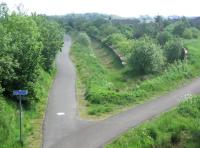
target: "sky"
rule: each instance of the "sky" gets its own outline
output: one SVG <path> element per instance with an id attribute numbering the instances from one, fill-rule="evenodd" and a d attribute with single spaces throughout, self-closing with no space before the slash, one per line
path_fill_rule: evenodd
<path id="1" fill-rule="evenodd" d="M 199 0 L 0 0 L 0 2 L 6 2 L 11 10 L 15 9 L 18 4 L 23 4 L 24 8 L 28 13 L 33 12 L 37 12 L 38 14 L 57 15 L 64 15 L 70 13 L 81 13 L 94 12 L 108 14 L 116 15 L 124 17 L 137 17 L 142 15 L 157 16 L 155 15 L 169 16 L 173 15 L 186 16 L 200 16 L 200 10 L 199 6 L 200 2 Z"/>

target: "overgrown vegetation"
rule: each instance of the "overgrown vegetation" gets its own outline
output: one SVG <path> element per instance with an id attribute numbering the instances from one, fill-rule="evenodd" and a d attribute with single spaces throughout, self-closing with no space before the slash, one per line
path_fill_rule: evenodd
<path id="1" fill-rule="evenodd" d="M 83 45 L 75 35 L 72 50 L 72 55 L 77 66 L 79 81 L 83 89 L 82 94 L 86 101 L 83 103 L 86 107 L 87 114 L 99 117 L 110 113 L 114 113 L 124 108 L 137 104 L 180 86 L 184 83 L 193 78 L 200 75 L 199 62 L 200 64 L 200 46 L 198 25 L 197 21 L 193 22 L 193 19 L 181 18 L 172 20 L 163 18 L 159 16 L 153 21 L 149 22 L 134 20 L 128 25 L 121 20 L 114 20 L 108 19 L 104 16 L 98 16 L 101 18 L 91 18 L 87 16 L 76 17 L 89 26 L 86 29 L 83 24 L 79 27 L 79 23 L 73 25 L 70 30 L 77 31 L 77 26 L 79 31 L 87 32 L 92 39 L 91 44 L 87 46 Z M 200 127 L 199 121 L 200 107 L 200 97 L 194 97 L 183 103 L 176 109 L 163 115 L 156 119 L 129 131 L 105 147 L 111 148 L 132 147 L 182 147 L 200 147 L 199 139 Z M 128 63 L 123 67 L 114 65 L 117 63 L 123 62 Z M 184 51 L 187 50 L 188 54 Z"/>
<path id="2" fill-rule="evenodd" d="M 50 20 L 45 16 L 33 14 L 29 16 L 22 12 L 10 12 L 6 4 L 2 3 L 0 6 L 0 67 L 0 139 L 1 147 L 5 148 L 12 147 L 19 147 L 18 116 L 17 105 L 18 101 L 17 98 L 12 95 L 12 90 L 27 89 L 29 94 L 24 102 L 23 100 L 25 122 L 24 122 L 26 135 L 24 137 L 25 147 L 40 147 L 41 137 L 41 125 L 42 121 L 49 89 L 55 72 L 54 62 L 56 55 L 61 48 L 63 43 L 63 30 L 57 22 Z"/>
<path id="3" fill-rule="evenodd" d="M 143 75 L 143 74 L 147 74 L 154 73 L 161 71 L 164 64 L 164 57 L 161 48 L 157 45 L 150 40 L 152 39 L 145 38 L 140 41 L 137 42 L 133 51 L 132 55 L 130 59 L 130 65 L 132 66 L 135 73 Z"/>
<path id="4" fill-rule="evenodd" d="M 118 138 L 110 144 L 109 144 L 105 147 L 110 148 L 120 148 L 124 147 L 129 148 L 135 147 L 139 148 L 150 147 L 161 148 L 159 147 L 166 148 L 180 148 L 184 147 L 191 148 L 196 148 L 200 147 L 200 121 L 199 123 L 200 115 L 200 96 L 195 96 L 197 97 L 190 98 L 186 101 L 182 103 L 175 109 L 169 112 L 165 113 L 159 117 L 141 125 L 138 127 L 132 129 Z"/>
<path id="5" fill-rule="evenodd" d="M 128 76 L 123 69 L 114 69 L 109 66 L 101 61 L 102 60 L 106 60 L 105 58 L 103 59 L 99 58 L 100 54 L 95 54 L 96 50 L 109 50 L 103 48 L 105 47 L 96 48 L 93 46 L 83 46 L 79 40 L 75 40 L 72 47 L 72 54 L 75 62 L 77 66 L 78 74 L 86 90 L 85 97 L 88 102 L 88 113 L 92 115 L 101 115 L 110 112 L 114 111 L 116 109 L 122 108 L 125 106 L 136 104 L 159 94 L 177 87 L 188 79 L 194 77 L 193 71 L 190 65 L 181 62 L 177 62 L 171 65 L 160 74 L 158 76 L 154 76 L 150 79 L 144 80 L 140 80 L 141 77 L 137 77 L 134 79 Z"/>
<path id="6" fill-rule="evenodd" d="M 185 30 L 193 30 L 197 27 L 192 23 L 192 19 L 183 18 L 175 19 L 166 19 L 159 16 L 156 17 L 150 21 L 134 19 L 127 23 L 122 20 L 113 19 L 108 16 L 93 14 L 88 14 L 84 15 L 72 15 L 65 16 L 63 20 L 59 20 L 63 23 L 64 27 L 73 32 L 82 32 L 74 34 L 74 42 L 72 48 L 72 55 L 77 66 L 80 84 L 84 87 L 82 95 L 85 100 L 87 110 L 87 114 L 98 116 L 107 114 L 113 112 L 122 108 L 143 102 L 144 100 L 152 98 L 172 89 L 176 88 L 188 80 L 200 74 L 199 68 L 196 67 L 199 62 L 198 56 L 200 52 L 198 46 L 192 45 L 193 43 L 198 44 L 198 35 L 189 40 L 183 35 Z M 81 42 L 83 39 L 79 39 L 84 34 L 87 45 Z M 185 52 L 183 48 L 188 49 L 188 56 Z M 92 40 L 92 43 L 88 38 L 89 35 Z M 121 61 L 124 66 L 119 66 Z M 111 62 L 110 57 L 114 57 Z"/>

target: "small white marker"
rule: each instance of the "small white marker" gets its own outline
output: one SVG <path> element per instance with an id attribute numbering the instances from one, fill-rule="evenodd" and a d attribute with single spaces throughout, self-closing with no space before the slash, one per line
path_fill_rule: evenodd
<path id="1" fill-rule="evenodd" d="M 60 116 L 65 115 L 65 113 L 63 112 L 58 112 L 57 115 Z"/>

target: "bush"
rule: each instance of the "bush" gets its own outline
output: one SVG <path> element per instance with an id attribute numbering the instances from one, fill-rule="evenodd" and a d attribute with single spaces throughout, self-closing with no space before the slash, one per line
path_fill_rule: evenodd
<path id="1" fill-rule="evenodd" d="M 91 45 L 91 41 L 89 37 L 86 33 L 82 32 L 78 34 L 77 41 L 81 44 L 87 47 Z"/>
<path id="2" fill-rule="evenodd" d="M 186 39 L 192 39 L 193 37 L 193 33 L 191 29 L 188 28 L 184 30 L 182 37 Z"/>
<path id="3" fill-rule="evenodd" d="M 149 39 L 145 38 L 146 39 L 141 40 L 137 43 L 130 59 L 130 64 L 132 67 L 135 73 L 140 74 L 146 74 L 158 72 L 160 71 L 164 63 L 164 60 L 162 52 L 160 48 L 160 47 L 155 44 Z"/>
<path id="4" fill-rule="evenodd" d="M 177 39 L 176 40 L 172 40 L 167 42 L 164 48 L 164 52 L 166 56 L 168 62 L 172 63 L 173 62 L 177 60 L 180 60 L 184 58 L 183 56 L 183 52 L 182 48 L 183 50 L 183 45 L 181 41 L 182 40 Z"/>
<path id="5" fill-rule="evenodd" d="M 168 41 L 172 39 L 172 35 L 168 32 L 165 31 L 165 32 L 160 33 L 157 38 L 158 41 L 160 45 L 163 45 Z"/>

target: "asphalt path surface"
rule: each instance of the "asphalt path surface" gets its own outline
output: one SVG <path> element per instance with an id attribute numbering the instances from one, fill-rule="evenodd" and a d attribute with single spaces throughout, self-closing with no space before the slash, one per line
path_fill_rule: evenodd
<path id="1" fill-rule="evenodd" d="M 56 77 L 49 97 L 49 101 L 44 122 L 43 141 L 43 147 L 46 148 L 97 148 L 102 147 L 108 142 L 128 129 L 137 125 L 174 107 L 182 101 L 189 95 L 200 94 L 200 78 L 196 79 L 184 86 L 168 94 L 155 99 L 149 101 L 141 105 L 136 106 L 134 108 L 102 121 L 92 122 L 81 120 L 77 117 L 75 86 L 76 76 L 75 69 L 71 61 L 68 53 L 71 45 L 71 40 L 69 36 L 65 36 L 65 41 L 64 46 L 61 53 L 57 58 L 57 64 L 58 72 Z"/>

